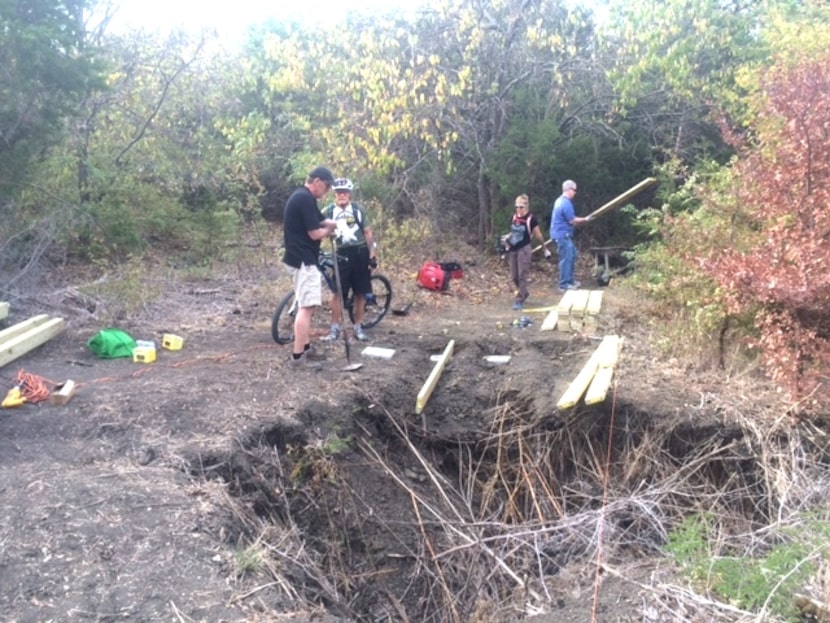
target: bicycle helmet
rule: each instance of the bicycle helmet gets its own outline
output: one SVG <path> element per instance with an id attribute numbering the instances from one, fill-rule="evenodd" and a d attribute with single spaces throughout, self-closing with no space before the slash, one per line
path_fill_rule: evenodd
<path id="1" fill-rule="evenodd" d="M 338 178 L 334 180 L 333 188 L 334 191 L 343 190 L 350 192 L 352 192 L 354 186 L 351 180 L 347 178 Z"/>

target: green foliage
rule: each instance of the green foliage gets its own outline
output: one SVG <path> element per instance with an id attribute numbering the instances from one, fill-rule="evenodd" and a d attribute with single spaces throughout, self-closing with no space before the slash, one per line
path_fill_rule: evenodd
<path id="1" fill-rule="evenodd" d="M 826 541 L 828 529 L 822 521 L 811 521 L 790 532 L 786 539 L 772 547 L 761 557 L 737 557 L 718 550 L 726 540 L 716 534 L 717 522 L 712 515 L 698 514 L 687 517 L 668 535 L 666 550 L 692 582 L 696 589 L 716 595 L 719 599 L 745 610 L 758 611 L 764 606 L 768 612 L 795 623 L 801 619 L 791 596 L 803 588 L 817 569 L 810 555 Z"/>
<path id="2" fill-rule="evenodd" d="M 85 45 L 82 16 L 87 2 L 83 0 L 57 2 L 50 0 L 0 0 L 0 7 L 0 99 L 0 135 L 2 142 L 0 153 L 0 195 L 21 188 L 30 175 L 30 168 L 43 152 L 63 140 L 62 131 L 66 116 L 90 90 L 103 87 L 96 73 L 95 50 Z"/>
<path id="3" fill-rule="evenodd" d="M 654 145 L 665 159 L 675 157 L 692 166 L 699 158 L 712 158 L 724 162 L 731 153 L 710 119 L 711 111 L 727 111 L 734 116 L 740 116 L 740 83 L 735 76 L 745 64 L 758 61 L 766 56 L 768 50 L 758 38 L 758 26 L 764 15 L 765 3 L 735 3 L 718 0 L 647 0 L 636 3 L 619 0 L 611 3 L 611 16 L 603 47 L 609 59 L 609 79 L 618 92 L 617 111 L 631 124 L 650 134 Z"/>
<path id="4" fill-rule="evenodd" d="M 323 453 L 328 456 L 334 456 L 342 454 L 350 448 L 354 440 L 353 436 L 341 437 L 335 432 L 327 436 L 327 437 L 323 444 L 322 449 Z"/>
<path id="5" fill-rule="evenodd" d="M 261 544 L 257 542 L 235 552 L 234 561 L 237 575 L 241 577 L 259 572 L 265 565 L 267 554 L 264 552 Z"/>
<path id="6" fill-rule="evenodd" d="M 732 243 L 729 236 L 733 208 L 725 201 L 716 206 L 704 207 L 700 195 L 702 188 L 728 188 L 733 183 L 729 171 L 712 165 L 687 178 L 683 183 L 673 183 L 679 176 L 670 167 L 660 169 L 662 208 L 640 211 L 632 215 L 632 226 L 644 241 L 634 247 L 636 270 L 629 279 L 631 284 L 647 293 L 654 306 L 653 311 L 661 320 L 657 333 L 659 342 L 675 356 L 684 356 L 706 366 L 711 363 L 724 366 L 723 337 L 728 328 L 732 332 L 751 327 L 751 312 L 729 314 L 723 292 L 707 272 L 706 258 Z"/>

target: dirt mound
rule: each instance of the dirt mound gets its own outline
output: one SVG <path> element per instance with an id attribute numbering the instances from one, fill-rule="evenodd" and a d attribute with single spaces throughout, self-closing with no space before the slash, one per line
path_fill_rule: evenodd
<path id="1" fill-rule="evenodd" d="M 346 360 L 342 343 L 318 344 L 328 357 L 323 372 L 288 369 L 288 349 L 270 341 L 270 316 L 284 282 L 277 287 L 232 279 L 181 285 L 154 309 L 121 327 L 139 339 L 158 339 L 165 331 L 185 336 L 183 351 L 161 351 L 154 364 L 97 360 L 83 345 L 100 327 L 89 315 L 71 317 L 68 331 L 4 369 L 19 368 L 59 383 L 69 377 L 79 383 L 78 394 L 65 407 L 28 405 L 0 413 L 0 489 L 4 494 L 0 603 L 9 620 L 294 620 L 508 621 L 552 611 L 562 620 L 589 621 L 591 608 L 637 608 L 630 586 L 608 574 L 597 606 L 591 599 L 600 557 L 607 565 L 638 564 L 659 552 L 667 518 L 642 512 L 646 508 L 679 515 L 691 502 L 671 489 L 690 462 L 700 468 L 695 480 L 703 495 L 720 490 L 738 468 L 743 489 L 762 489 L 760 477 L 733 443 L 742 437 L 737 414 L 746 404 L 728 404 L 712 378 L 660 364 L 647 347 L 640 326 L 631 342 L 614 289 L 609 290 L 596 335 L 538 331 L 545 312 L 527 312 L 534 324 L 520 329 L 498 264 L 467 270 L 446 295 L 413 291 L 400 279 L 397 305 L 414 302 L 407 315 L 389 316 L 371 332 L 371 345 L 395 350 L 391 360 L 361 356 L 364 344 L 353 344 L 353 356 L 365 364 L 358 372 L 342 372 Z M 627 340 L 614 394 L 602 405 L 559 413 L 554 405 L 605 333 L 621 333 Z M 422 414 L 416 413 L 416 395 L 450 339 L 456 349 Z M 537 273 L 532 303 L 541 308 L 559 299 L 543 267 Z M 510 355 L 507 365 L 488 363 L 489 355 Z M 722 505 L 741 507 L 737 494 Z"/>

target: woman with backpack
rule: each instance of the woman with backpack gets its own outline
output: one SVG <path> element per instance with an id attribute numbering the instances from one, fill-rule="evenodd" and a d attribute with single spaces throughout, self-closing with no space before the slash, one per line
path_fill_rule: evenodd
<path id="1" fill-rule="evenodd" d="M 515 198 L 515 211 L 512 218 L 510 232 L 505 238 L 505 245 L 508 251 L 508 255 L 511 278 L 517 289 L 513 306 L 513 310 L 521 310 L 524 302 L 529 296 L 528 285 L 531 264 L 532 248 L 531 243 L 534 236 L 544 245 L 544 238 L 537 218 L 529 211 L 529 198 L 525 193 Z M 543 246 L 545 258 L 549 258 L 551 253 L 547 248 Z"/>

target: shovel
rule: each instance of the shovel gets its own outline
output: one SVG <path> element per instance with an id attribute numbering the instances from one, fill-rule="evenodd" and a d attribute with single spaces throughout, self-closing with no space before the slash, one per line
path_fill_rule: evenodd
<path id="1" fill-rule="evenodd" d="M 336 240 L 332 236 L 333 262 L 335 277 L 335 283 L 341 311 L 341 322 L 345 315 L 343 295 L 339 271 Z M 348 332 L 345 327 L 342 327 L 347 363 L 342 369 L 344 371 L 353 371 L 358 370 L 363 367 L 363 363 L 352 363 L 350 355 L 350 346 L 348 338 Z"/>
<path id="2" fill-rule="evenodd" d="M 392 310 L 393 315 L 404 316 L 408 315 L 410 310 L 414 303 L 414 301 L 411 301 L 404 306 L 404 307 L 397 309 Z"/>

